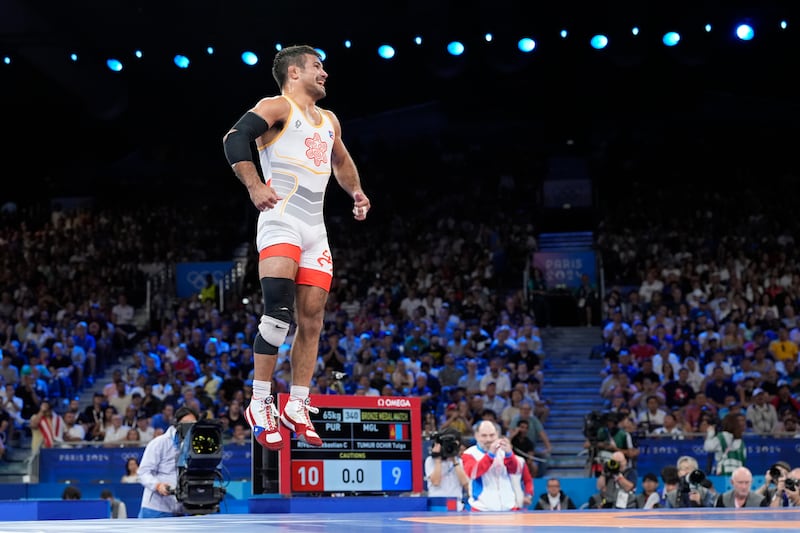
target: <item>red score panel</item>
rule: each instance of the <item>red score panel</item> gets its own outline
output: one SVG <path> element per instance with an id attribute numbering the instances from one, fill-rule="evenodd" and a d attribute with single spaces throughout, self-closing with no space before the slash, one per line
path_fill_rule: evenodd
<path id="1" fill-rule="evenodd" d="M 322 492 L 324 485 L 324 476 L 323 461 L 298 460 L 291 463 L 292 486 L 299 487 L 299 491 Z"/>

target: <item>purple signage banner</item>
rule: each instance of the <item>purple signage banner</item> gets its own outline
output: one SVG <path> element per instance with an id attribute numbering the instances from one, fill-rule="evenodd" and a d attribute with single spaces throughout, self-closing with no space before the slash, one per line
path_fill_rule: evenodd
<path id="1" fill-rule="evenodd" d="M 582 274 L 587 274 L 592 282 L 596 284 L 597 278 L 595 251 L 547 251 L 545 252 L 535 252 L 533 256 L 533 266 L 542 272 L 548 289 L 575 289 L 579 287 Z"/>

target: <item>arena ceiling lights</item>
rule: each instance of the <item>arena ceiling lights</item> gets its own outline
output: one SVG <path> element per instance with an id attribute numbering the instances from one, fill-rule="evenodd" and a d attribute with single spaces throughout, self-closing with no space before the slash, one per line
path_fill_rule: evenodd
<path id="1" fill-rule="evenodd" d="M 495 55 L 514 54 L 530 55 L 536 54 L 560 53 L 560 42 L 577 42 L 588 49 L 611 52 L 627 37 L 634 36 L 644 47 L 646 39 L 651 44 L 656 38 L 662 46 L 673 48 L 692 44 L 692 39 L 683 35 L 695 28 L 675 28 L 664 31 L 642 25 L 631 25 L 624 31 L 596 31 L 587 33 L 563 27 L 547 32 L 554 34 L 506 36 L 501 44 L 498 32 L 486 32 L 474 39 L 469 36 L 435 41 L 422 35 L 417 34 L 403 42 L 392 42 L 368 43 L 354 39 L 349 39 L 318 49 L 323 58 L 327 58 L 329 50 L 332 56 L 342 56 L 353 50 L 367 51 L 383 61 L 391 61 L 424 48 L 426 53 L 440 54 L 454 58 L 466 57 L 475 52 L 481 52 L 487 57 L 481 48 L 495 47 Z M 743 18 L 728 28 L 730 40 L 743 42 L 758 41 L 761 36 L 787 31 L 789 27 L 789 20 L 758 21 Z M 218 48 L 213 44 L 208 45 L 195 51 L 188 50 L 173 52 L 170 58 L 174 68 L 185 70 L 195 65 L 195 58 L 214 56 Z M 130 62 L 145 61 L 145 55 L 141 49 L 135 49 L 128 52 L 115 54 L 104 58 L 102 62 L 109 70 L 118 73 L 125 71 Z M 253 48 L 239 50 L 235 57 L 245 66 L 253 67 L 259 64 L 262 55 L 271 55 L 274 50 L 264 49 L 260 50 Z M 64 55 L 65 60 L 74 63 L 97 60 L 96 54 L 83 53 L 79 50 L 65 50 Z M 718 27 L 710 21 L 701 26 L 705 34 L 710 34 L 718 31 Z M 0 55 L 3 65 L 12 65 L 15 59 L 13 52 Z M 170 54 L 167 50 L 150 50 L 147 57 Z M 278 51 L 284 46 L 278 42 L 273 48 Z M 219 60 L 231 60 L 220 56 Z"/>

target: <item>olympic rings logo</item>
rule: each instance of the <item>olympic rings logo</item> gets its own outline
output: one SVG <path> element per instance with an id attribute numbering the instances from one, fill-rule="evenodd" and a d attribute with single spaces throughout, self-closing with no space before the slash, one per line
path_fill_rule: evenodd
<path id="1" fill-rule="evenodd" d="M 206 275 L 210 273 L 216 283 L 225 277 L 226 272 L 220 270 L 210 271 L 212 272 L 206 271 L 193 270 L 186 273 L 185 279 L 188 284 L 198 291 L 206 287 Z"/>

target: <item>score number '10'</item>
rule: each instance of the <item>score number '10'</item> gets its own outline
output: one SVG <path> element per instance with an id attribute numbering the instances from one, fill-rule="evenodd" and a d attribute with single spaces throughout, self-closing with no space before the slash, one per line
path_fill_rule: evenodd
<path id="1" fill-rule="evenodd" d="M 407 491 L 411 489 L 411 461 L 385 461 L 381 460 L 367 461 L 333 460 L 294 460 L 292 464 L 292 491 L 331 492 Z"/>

